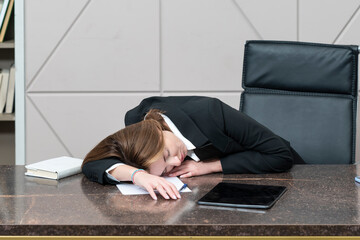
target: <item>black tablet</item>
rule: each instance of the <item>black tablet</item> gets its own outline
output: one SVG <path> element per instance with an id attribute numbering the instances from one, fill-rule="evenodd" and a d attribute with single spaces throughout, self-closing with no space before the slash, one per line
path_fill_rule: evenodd
<path id="1" fill-rule="evenodd" d="M 233 207 L 250 208 L 257 208 L 266 209 L 271 208 L 278 199 L 283 195 L 286 190 L 286 187 L 282 186 L 256 185 L 250 184 L 226 183 L 222 182 L 217 185 L 196 203 L 204 205 L 221 206 Z"/>

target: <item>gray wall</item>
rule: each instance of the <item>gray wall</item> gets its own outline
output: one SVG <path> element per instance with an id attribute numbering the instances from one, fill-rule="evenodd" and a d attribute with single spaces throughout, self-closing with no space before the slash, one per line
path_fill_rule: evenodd
<path id="1" fill-rule="evenodd" d="M 26 0 L 25 5 L 25 71 L 26 85 L 25 89 L 26 107 L 26 164 L 63 154 L 81 158 L 102 138 L 124 127 L 123 118 L 126 111 L 139 103 L 141 99 L 153 95 L 206 95 L 218 97 L 235 108 L 239 107 L 241 89 L 243 49 L 246 40 L 253 39 L 295 40 L 342 44 L 360 44 L 360 0 L 159 0 Z"/>

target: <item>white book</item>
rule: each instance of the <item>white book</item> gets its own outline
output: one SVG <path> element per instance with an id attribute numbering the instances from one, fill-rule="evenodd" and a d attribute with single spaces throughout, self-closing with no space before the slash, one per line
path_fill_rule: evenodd
<path id="1" fill-rule="evenodd" d="M 10 0 L 4 0 L 0 11 L 0 29 L 2 26 L 3 22 L 5 18 L 5 16 L 9 3 Z"/>
<path id="2" fill-rule="evenodd" d="M 25 167 L 28 171 L 24 174 L 27 176 L 39 177 L 58 180 L 69 176 L 77 174 L 81 172 L 81 167 L 83 159 L 76 158 L 64 156 L 60 157 L 54 158 L 27 165 Z"/>
<path id="3" fill-rule="evenodd" d="M 9 77 L 9 69 L 2 69 L 2 78 L 0 94 L 0 112 L 1 114 L 4 110 L 6 102 L 7 96 L 8 87 Z"/>
<path id="4" fill-rule="evenodd" d="M 9 80 L 8 86 L 8 90 L 6 102 L 5 113 L 11 113 L 13 112 L 13 108 L 15 91 L 15 68 L 13 64 L 10 69 Z"/>

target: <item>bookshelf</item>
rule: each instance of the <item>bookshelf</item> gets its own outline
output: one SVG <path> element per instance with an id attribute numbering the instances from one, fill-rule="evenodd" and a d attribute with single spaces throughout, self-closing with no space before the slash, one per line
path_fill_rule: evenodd
<path id="1" fill-rule="evenodd" d="M 0 161 L 0 165 L 15 165 L 15 113 L 0 113 L 0 150 L 1 154 Z M 0 69 L 10 68 L 10 67 L 15 61 L 15 42 L 14 31 L 15 27 L 14 20 L 14 9 L 12 11 L 5 34 L 5 40 L 2 42 L 0 42 Z"/>
<path id="2" fill-rule="evenodd" d="M 3 49 L 14 49 L 15 47 L 15 41 L 13 40 L 10 40 L 0 43 L 0 48 Z"/>
<path id="3" fill-rule="evenodd" d="M 8 114 L 4 113 L 0 115 L 0 122 L 3 121 L 15 121 L 15 115 L 14 113 L 10 114 Z"/>
<path id="4" fill-rule="evenodd" d="M 9 40 L 0 43 L 0 69 L 3 68 L 8 68 L 12 62 L 13 64 L 15 60 L 14 58 L 15 44 L 14 40 Z M 5 121 L 15 121 L 15 113 L 9 114 L 4 113 L 0 113 L 0 122 Z"/>

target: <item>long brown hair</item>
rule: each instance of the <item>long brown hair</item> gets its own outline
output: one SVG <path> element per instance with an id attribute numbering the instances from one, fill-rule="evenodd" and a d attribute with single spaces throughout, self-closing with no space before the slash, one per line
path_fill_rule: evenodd
<path id="1" fill-rule="evenodd" d="M 146 115 L 144 120 L 126 127 L 108 136 L 95 146 L 86 156 L 83 162 L 82 166 L 88 162 L 98 160 L 115 157 L 125 164 L 133 166 L 137 168 L 148 168 L 150 164 L 154 162 L 162 152 L 164 147 L 164 142 L 162 132 L 164 130 L 171 131 L 160 114 L 162 111 L 155 109 L 151 109 Z"/>

